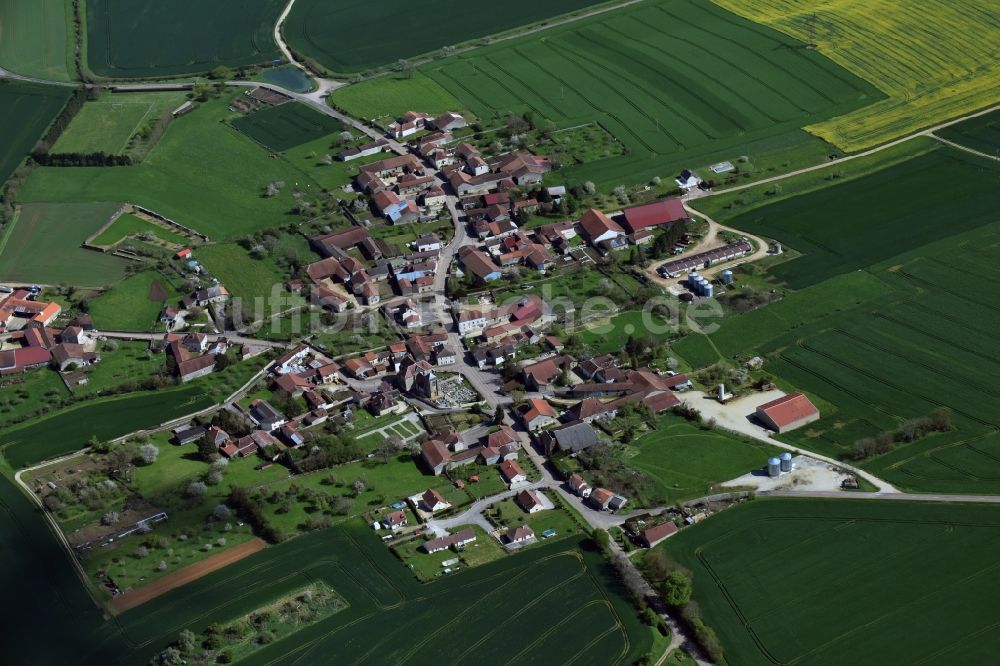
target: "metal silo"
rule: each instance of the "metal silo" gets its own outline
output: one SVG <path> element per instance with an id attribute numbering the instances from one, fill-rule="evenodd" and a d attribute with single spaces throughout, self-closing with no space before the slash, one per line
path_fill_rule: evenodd
<path id="1" fill-rule="evenodd" d="M 712 298 L 714 294 L 714 286 L 710 283 L 705 283 L 703 286 L 703 296 L 708 298 Z"/>
<path id="2" fill-rule="evenodd" d="M 727 269 L 722 272 L 721 277 L 722 284 L 727 286 L 733 284 L 733 272 Z"/>
<path id="3" fill-rule="evenodd" d="M 773 457 L 768 460 L 768 464 L 767 468 L 769 477 L 778 477 L 780 474 L 780 461 L 778 457 Z"/>
<path id="4" fill-rule="evenodd" d="M 790 472 L 792 469 L 792 453 L 786 452 L 780 455 L 780 472 Z"/>

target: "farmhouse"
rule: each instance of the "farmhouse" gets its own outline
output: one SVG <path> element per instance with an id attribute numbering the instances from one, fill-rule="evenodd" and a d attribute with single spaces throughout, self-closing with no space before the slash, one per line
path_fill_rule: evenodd
<path id="1" fill-rule="evenodd" d="M 476 280 L 481 283 L 486 283 L 500 278 L 502 274 L 500 270 L 487 255 L 469 246 L 464 246 L 459 251 L 459 258 L 465 270 L 475 277 Z"/>
<path id="2" fill-rule="evenodd" d="M 570 356 L 557 356 L 523 367 L 522 370 L 525 383 L 529 390 L 538 391 L 552 388 L 557 379 L 569 372 L 575 364 L 575 359 Z"/>
<path id="3" fill-rule="evenodd" d="M 556 449 L 572 453 L 576 453 L 599 443 L 597 432 L 589 423 L 582 421 L 574 421 L 553 429 L 543 434 L 541 441 L 547 452 L 552 453 Z"/>
<path id="4" fill-rule="evenodd" d="M 638 537 L 640 544 L 646 548 L 651 548 L 677 532 L 679 528 L 672 522 L 668 521 L 661 524 L 642 531 Z"/>
<path id="5" fill-rule="evenodd" d="M 72 366 L 79 367 L 96 363 L 100 361 L 100 354 L 92 351 L 86 351 L 83 346 L 78 344 L 66 343 L 61 343 L 51 348 L 51 353 L 52 361 L 61 372 Z"/>
<path id="6" fill-rule="evenodd" d="M 782 397 L 757 407 L 755 414 L 756 418 L 768 428 L 778 433 L 786 432 L 816 420 L 820 418 L 819 411 L 804 394 L 797 392 Z"/>
<path id="7" fill-rule="evenodd" d="M 669 225 L 681 220 L 689 219 L 681 198 L 670 198 L 651 203 L 628 208 L 623 211 L 624 227 L 633 235 L 641 230 Z"/>
<path id="8" fill-rule="evenodd" d="M 257 399 L 251 404 L 250 413 L 251 418 L 264 430 L 271 431 L 279 427 L 287 422 L 287 418 L 265 400 Z"/>
<path id="9" fill-rule="evenodd" d="M 610 490 L 603 488 L 594 488 L 590 494 L 588 500 L 592 507 L 598 510 L 607 510 L 611 501 L 615 495 Z"/>

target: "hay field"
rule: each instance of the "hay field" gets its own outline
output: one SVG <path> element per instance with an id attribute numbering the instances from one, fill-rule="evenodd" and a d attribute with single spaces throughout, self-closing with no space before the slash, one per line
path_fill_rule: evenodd
<path id="1" fill-rule="evenodd" d="M 708 623 L 720 635 L 728 663 L 750 666 L 777 664 L 855 664 L 859 666 L 880 666 L 884 664 L 988 663 L 1000 645 L 994 599 L 1000 588 L 993 551 L 1000 533 L 1000 510 L 997 506 L 838 500 L 758 500 L 724 512 L 666 541 L 661 548 L 694 573 L 694 596 Z"/>
<path id="2" fill-rule="evenodd" d="M 1000 61 L 996 53 L 1000 38 L 1000 4 L 986 0 L 950 0 L 946 2 L 907 3 L 894 0 L 827 0 L 819 4 L 811 0 L 714 0 L 717 4 L 744 17 L 779 30 L 800 40 L 817 44 L 819 52 L 881 89 L 889 98 L 828 121 L 812 122 L 806 129 L 848 152 L 858 151 L 1000 102 Z"/>
<path id="3" fill-rule="evenodd" d="M 0 66 L 21 75 L 50 80 L 71 81 L 75 74 L 69 53 L 71 10 L 70 3 L 65 0 L 0 0 Z"/>

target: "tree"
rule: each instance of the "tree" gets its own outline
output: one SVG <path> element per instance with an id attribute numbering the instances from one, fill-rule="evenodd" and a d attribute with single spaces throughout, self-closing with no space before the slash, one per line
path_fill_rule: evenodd
<path id="1" fill-rule="evenodd" d="M 178 638 L 177 645 L 178 649 L 185 655 L 193 652 L 196 647 L 196 637 L 194 633 L 187 629 L 181 631 Z"/>
<path id="2" fill-rule="evenodd" d="M 206 484 L 200 481 L 193 481 L 187 486 L 186 493 L 187 496 L 193 498 L 199 498 L 205 495 L 207 491 L 207 488 Z"/>
<path id="3" fill-rule="evenodd" d="M 222 521 L 230 519 L 232 515 L 232 511 L 226 504 L 220 503 L 213 508 L 212 516 L 215 520 Z"/>
<path id="4" fill-rule="evenodd" d="M 116 525 L 120 520 L 120 516 L 119 512 L 115 511 L 109 511 L 103 515 L 101 519 L 101 523 L 106 526 Z"/>
<path id="5" fill-rule="evenodd" d="M 365 481 L 361 476 L 353 482 L 352 486 L 355 493 L 358 494 L 362 493 L 366 489 L 366 485 Z"/>
<path id="6" fill-rule="evenodd" d="M 505 412 L 502 405 L 498 404 L 495 409 L 493 420 L 494 424 L 498 425 L 502 424 L 505 416 Z"/>
<path id="7" fill-rule="evenodd" d="M 610 546 L 610 536 L 606 530 L 599 528 L 594 528 L 591 534 L 591 539 L 602 552 L 606 552 Z"/>
<path id="8" fill-rule="evenodd" d="M 160 450 L 154 445 L 150 443 L 141 445 L 140 450 L 140 457 L 144 464 L 150 465 L 156 462 Z"/>
<path id="9" fill-rule="evenodd" d="M 390 435 L 381 442 L 375 450 L 375 454 L 382 458 L 384 463 L 388 463 L 389 458 L 394 456 L 399 452 L 405 448 L 403 440 L 397 435 Z"/>
<path id="10" fill-rule="evenodd" d="M 689 577 L 679 570 L 669 572 L 660 585 L 660 590 L 666 602 L 673 607 L 682 607 L 690 601 L 692 590 L 692 583 Z"/>
<path id="11" fill-rule="evenodd" d="M 209 73 L 210 78 L 221 81 L 225 81 L 229 80 L 233 77 L 233 73 L 231 69 L 225 66 L 218 66 Z"/>

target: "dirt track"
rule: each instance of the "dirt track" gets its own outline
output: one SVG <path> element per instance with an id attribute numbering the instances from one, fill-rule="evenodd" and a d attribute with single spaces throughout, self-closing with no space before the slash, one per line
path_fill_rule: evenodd
<path id="1" fill-rule="evenodd" d="M 264 541 L 256 538 L 250 541 L 228 549 L 223 552 L 181 569 L 140 588 L 129 591 L 113 599 L 109 604 L 114 614 L 119 614 L 231 564 L 263 549 L 266 545 Z"/>

